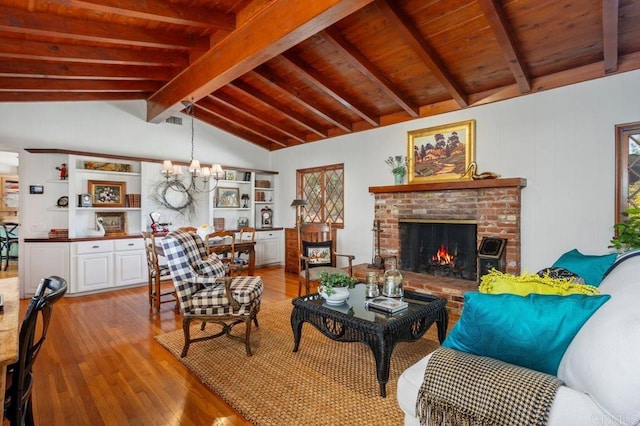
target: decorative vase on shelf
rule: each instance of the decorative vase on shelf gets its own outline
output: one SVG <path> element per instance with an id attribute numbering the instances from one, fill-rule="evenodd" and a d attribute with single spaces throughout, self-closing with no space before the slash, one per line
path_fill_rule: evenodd
<path id="1" fill-rule="evenodd" d="M 394 183 L 397 184 L 403 184 L 405 175 L 404 171 L 402 172 L 395 172 L 394 175 Z"/>

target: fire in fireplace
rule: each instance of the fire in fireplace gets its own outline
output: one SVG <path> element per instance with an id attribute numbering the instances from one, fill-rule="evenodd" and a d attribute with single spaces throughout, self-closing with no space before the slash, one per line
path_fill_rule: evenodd
<path id="1" fill-rule="evenodd" d="M 415 272 L 475 281 L 477 257 L 476 249 L 477 231 L 477 224 L 472 222 L 428 221 L 412 220 L 399 222 L 400 246 L 400 269 Z"/>

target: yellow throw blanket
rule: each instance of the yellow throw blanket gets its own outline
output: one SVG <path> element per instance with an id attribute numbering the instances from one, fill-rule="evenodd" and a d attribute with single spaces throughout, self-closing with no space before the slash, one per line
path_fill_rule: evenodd
<path id="1" fill-rule="evenodd" d="M 438 348 L 433 354 L 429 361 L 425 374 L 424 381 L 419 391 L 416 406 L 416 413 L 422 425 L 446 426 L 525 425 L 545 425 L 556 393 L 562 382 L 556 377 L 507 363 L 491 358 L 473 355 L 447 348 Z"/>

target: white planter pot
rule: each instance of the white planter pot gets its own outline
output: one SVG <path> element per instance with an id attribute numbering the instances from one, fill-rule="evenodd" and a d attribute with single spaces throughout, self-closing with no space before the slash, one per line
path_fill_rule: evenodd
<path id="1" fill-rule="evenodd" d="M 339 305 L 344 303 L 349 296 L 349 287 L 334 287 L 332 295 L 327 295 L 322 286 L 320 290 L 320 295 L 324 298 L 327 304 L 332 305 Z"/>

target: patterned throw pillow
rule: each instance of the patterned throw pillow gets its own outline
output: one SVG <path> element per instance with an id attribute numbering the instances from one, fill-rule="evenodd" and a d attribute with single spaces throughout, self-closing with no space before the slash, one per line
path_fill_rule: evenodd
<path id="1" fill-rule="evenodd" d="M 567 269 L 559 267 L 549 267 L 541 270 L 537 272 L 537 275 L 544 278 L 546 277 L 554 279 L 560 279 L 571 280 L 576 283 L 581 284 L 585 284 L 584 280 L 578 275 L 572 272 Z"/>
<path id="2" fill-rule="evenodd" d="M 309 267 L 326 266 L 331 266 L 332 262 L 331 253 L 332 243 L 331 239 L 327 241 L 319 242 L 303 242 L 303 251 L 305 256 L 309 258 Z"/>
<path id="3" fill-rule="evenodd" d="M 566 295 L 574 294 L 595 295 L 601 293 L 596 287 L 577 283 L 571 279 L 561 278 L 542 277 L 536 274 L 528 275 L 521 275 L 517 276 L 501 272 L 494 269 L 482 277 L 479 289 L 480 293 L 497 294 L 503 294 L 505 293 L 525 296 L 532 293 L 541 294 Z"/>

